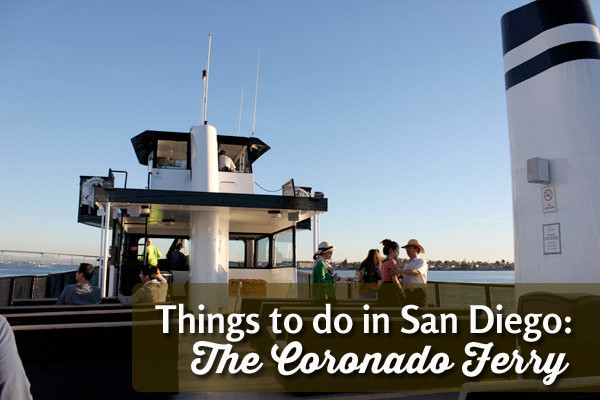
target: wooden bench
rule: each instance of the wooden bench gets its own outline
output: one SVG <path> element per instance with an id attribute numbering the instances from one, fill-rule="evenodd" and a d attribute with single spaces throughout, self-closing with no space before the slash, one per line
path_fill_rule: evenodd
<path id="1" fill-rule="evenodd" d="M 12 305 L 13 307 L 28 306 L 54 305 L 55 305 L 59 298 L 38 298 L 36 299 L 21 299 L 13 300 Z M 105 297 L 100 299 L 100 304 L 115 304 L 119 303 L 118 297 Z"/>
<path id="2" fill-rule="evenodd" d="M 94 398 L 143 398 L 152 397 L 152 393 L 142 393 L 135 391 L 132 382 L 142 379 L 151 391 L 153 381 L 160 382 L 163 391 L 165 387 L 174 392 L 178 391 L 178 372 L 177 368 L 179 335 L 172 335 L 168 338 L 163 338 L 160 321 L 145 323 L 152 329 L 147 340 L 143 343 L 132 341 L 132 321 L 119 321 L 112 322 L 19 325 L 13 327 L 19 353 L 31 384 L 31 391 L 34 398 L 38 399 L 51 398 L 78 398 L 90 395 Z M 141 377 L 135 372 L 151 370 L 156 374 L 145 373 Z M 156 345 L 150 348 L 147 343 L 156 341 Z"/>
<path id="3" fill-rule="evenodd" d="M 162 312 L 151 308 L 140 310 L 134 310 L 130 309 L 100 310 L 92 310 L 82 311 L 78 310 L 70 311 L 29 313 L 18 313 L 6 315 L 6 318 L 12 326 L 25 325 L 37 325 L 46 324 L 51 325 L 58 324 L 81 323 L 110 322 L 132 321 L 134 313 L 136 321 L 147 320 L 161 320 L 162 316 Z"/>
<path id="4" fill-rule="evenodd" d="M 49 312 L 79 311 L 100 310 L 131 309 L 131 306 L 125 306 L 119 303 L 120 304 L 105 304 L 83 305 L 51 305 L 29 306 L 11 307 L 13 306 L 4 307 L 0 307 L 0 314 L 6 316 L 12 314 L 32 313 Z"/>

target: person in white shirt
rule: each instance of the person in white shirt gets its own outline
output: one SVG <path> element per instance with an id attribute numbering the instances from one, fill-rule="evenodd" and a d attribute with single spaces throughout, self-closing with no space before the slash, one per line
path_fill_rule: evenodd
<path id="1" fill-rule="evenodd" d="M 401 271 L 402 281 L 408 304 L 412 304 L 423 307 L 426 306 L 426 290 L 428 267 L 427 262 L 417 255 L 422 254 L 426 252 L 416 239 L 410 239 L 406 245 L 401 247 L 405 249 L 410 260 L 406 263 Z"/>
<path id="2" fill-rule="evenodd" d="M 28 379 L 18 352 L 13 331 L 10 325 L 4 316 L 0 315 L 0 399 L 32 399 L 30 391 L 30 383 Z"/>
<path id="3" fill-rule="evenodd" d="M 219 171 L 232 172 L 236 172 L 236 167 L 234 163 L 231 158 L 226 155 L 226 151 L 222 149 L 219 153 Z"/>

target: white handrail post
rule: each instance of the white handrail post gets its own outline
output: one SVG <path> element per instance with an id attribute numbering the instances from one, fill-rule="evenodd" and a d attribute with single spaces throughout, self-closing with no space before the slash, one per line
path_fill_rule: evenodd
<path id="1" fill-rule="evenodd" d="M 104 224 L 104 242 L 102 272 L 102 284 L 101 289 L 102 297 L 106 297 L 106 292 L 107 286 L 106 282 L 107 278 L 108 258 L 109 247 L 108 244 L 108 239 L 110 223 L 110 209 L 111 205 L 109 201 L 106 204 Z"/>

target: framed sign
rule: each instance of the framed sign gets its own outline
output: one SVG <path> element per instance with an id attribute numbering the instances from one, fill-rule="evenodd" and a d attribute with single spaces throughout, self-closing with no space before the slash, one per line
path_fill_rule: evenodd
<path id="1" fill-rule="evenodd" d="M 550 213 L 557 212 L 556 190 L 555 186 L 547 186 L 542 188 L 542 192 L 543 212 L 546 213 Z"/>
<path id="2" fill-rule="evenodd" d="M 543 239 L 544 255 L 550 255 L 561 254 L 561 244 L 560 227 L 560 223 L 555 223 L 551 224 L 547 224 L 543 225 Z"/>

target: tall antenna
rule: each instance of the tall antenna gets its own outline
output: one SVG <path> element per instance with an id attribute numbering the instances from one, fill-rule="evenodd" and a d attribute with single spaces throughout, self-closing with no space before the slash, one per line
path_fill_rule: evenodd
<path id="1" fill-rule="evenodd" d="M 252 130 L 252 137 L 254 137 L 255 128 L 256 116 L 257 95 L 258 91 L 258 79 L 259 75 L 260 55 L 260 49 L 259 47 L 258 52 L 257 70 L 256 77 L 255 96 L 254 103 L 254 112 Z"/>
<path id="2" fill-rule="evenodd" d="M 241 122 L 242 110 L 243 101 L 244 91 L 244 86 L 242 86 L 241 93 L 240 108 L 238 122 L 237 136 L 239 136 L 240 126 Z"/>
<path id="3" fill-rule="evenodd" d="M 211 39 L 211 33 L 209 33 L 208 52 L 207 62 L 207 66 L 206 70 L 203 70 L 203 75 L 202 77 L 204 85 L 203 101 L 202 114 L 202 118 L 201 123 L 207 125 L 207 101 L 208 89 L 209 67 L 210 61 Z"/>

